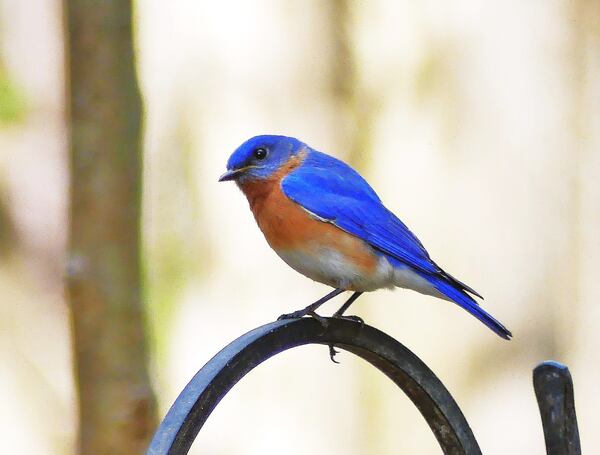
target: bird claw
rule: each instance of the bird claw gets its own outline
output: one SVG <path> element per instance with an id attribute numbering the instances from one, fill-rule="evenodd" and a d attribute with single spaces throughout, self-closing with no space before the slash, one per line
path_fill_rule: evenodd
<path id="1" fill-rule="evenodd" d="M 305 316 L 309 316 L 313 318 L 319 322 L 325 329 L 329 327 L 329 323 L 328 319 L 319 315 L 313 311 L 300 310 L 292 313 L 280 315 L 277 319 L 278 320 L 296 319 L 301 318 Z"/>
<path id="2" fill-rule="evenodd" d="M 335 355 L 339 353 L 339 351 L 335 349 L 334 345 L 330 343 L 329 348 L 329 352 L 330 358 L 333 363 L 339 364 L 340 362 L 336 360 L 335 359 Z"/>
<path id="3" fill-rule="evenodd" d="M 299 310 L 288 314 L 284 314 L 280 315 L 277 319 L 278 321 L 280 320 L 295 319 L 300 318 L 306 315 L 307 313 L 303 310 Z"/>
<path id="4" fill-rule="evenodd" d="M 312 311 L 306 314 L 310 316 L 319 322 L 324 329 L 326 329 L 329 327 L 329 323 L 328 319 L 319 315 L 316 312 Z"/>
<path id="5" fill-rule="evenodd" d="M 332 318 L 344 320 L 346 320 L 359 323 L 361 325 L 361 329 L 365 324 L 364 320 L 361 317 L 353 315 L 341 315 L 336 313 L 332 315 Z"/>

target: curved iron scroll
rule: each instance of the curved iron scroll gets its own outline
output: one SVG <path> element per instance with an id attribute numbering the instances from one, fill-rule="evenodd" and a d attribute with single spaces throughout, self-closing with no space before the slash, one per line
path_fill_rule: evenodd
<path id="1" fill-rule="evenodd" d="M 399 342 L 375 328 L 348 320 L 328 319 L 329 325 L 326 329 L 311 317 L 273 322 L 246 333 L 223 349 L 199 371 L 181 393 L 171 408 L 155 434 L 147 453 L 149 455 L 183 454 L 187 453 L 202 426 L 212 411 L 229 390 L 245 375 L 255 367 L 274 355 L 288 349 L 307 344 L 334 344 L 341 349 L 351 352 L 366 360 L 383 372 L 405 392 L 422 414 L 433 432 L 445 454 L 480 455 L 481 451 L 469 426 L 457 404 L 441 382 L 421 360 Z"/>

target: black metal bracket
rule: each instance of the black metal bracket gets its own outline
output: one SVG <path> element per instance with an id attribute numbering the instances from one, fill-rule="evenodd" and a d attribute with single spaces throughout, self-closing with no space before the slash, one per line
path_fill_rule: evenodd
<path id="1" fill-rule="evenodd" d="M 327 345 L 331 344 L 362 357 L 384 373 L 401 388 L 417 407 L 428 423 L 445 454 L 479 455 L 481 451 L 467 422 L 455 401 L 441 382 L 419 358 L 397 341 L 384 333 L 372 327 L 348 320 L 328 319 L 329 324 L 326 329 L 317 321 L 311 318 L 277 321 L 258 328 L 242 336 L 223 349 L 200 370 L 180 394 L 155 434 L 147 453 L 149 455 L 186 454 L 197 434 L 212 411 L 228 391 L 246 374 L 258 365 L 274 355 L 291 348 L 311 343 Z"/>
<path id="2" fill-rule="evenodd" d="M 307 344 L 332 345 L 355 354 L 375 366 L 400 387 L 422 414 L 445 454 L 481 455 L 480 448 L 464 416 L 453 398 L 438 378 L 417 356 L 396 340 L 373 327 L 349 320 L 327 319 L 328 324 L 326 328 L 312 317 L 274 322 L 255 329 L 238 338 L 223 349 L 201 368 L 180 394 L 157 430 L 147 451 L 147 455 L 186 454 L 209 415 L 229 390 L 251 370 L 269 358 L 288 349 Z M 540 408 L 549 455 L 580 455 L 580 450 L 573 401 L 573 388 L 568 368 L 553 362 L 546 362 L 534 370 L 534 384 Z"/>

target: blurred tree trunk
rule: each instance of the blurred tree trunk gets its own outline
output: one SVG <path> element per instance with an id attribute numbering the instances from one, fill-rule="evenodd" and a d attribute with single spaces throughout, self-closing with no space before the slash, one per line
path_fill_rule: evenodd
<path id="1" fill-rule="evenodd" d="M 338 123 L 336 130 L 339 137 L 339 142 L 345 152 L 345 160 L 360 170 L 363 174 L 367 173 L 372 153 L 371 148 L 371 132 L 374 119 L 372 101 L 362 89 L 359 82 L 356 53 L 353 44 L 353 3 L 349 0 L 333 0 L 327 3 L 326 11 L 329 28 L 329 41 L 333 47 L 332 51 L 329 86 L 332 103 L 335 107 Z"/>
<path id="2" fill-rule="evenodd" d="M 147 371 L 147 350 L 140 278 L 140 200 L 142 155 L 140 142 L 141 102 L 136 80 L 132 36 L 132 6 L 129 0 L 65 0 L 70 114 L 71 200 L 68 271 L 68 288 L 71 306 L 76 376 L 79 395 L 80 451 L 85 454 L 133 454 L 143 452 L 156 424 L 155 402 Z"/>

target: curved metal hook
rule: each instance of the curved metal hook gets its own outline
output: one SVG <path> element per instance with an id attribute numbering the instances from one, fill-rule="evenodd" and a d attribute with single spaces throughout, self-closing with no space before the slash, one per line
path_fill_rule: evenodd
<path id="1" fill-rule="evenodd" d="M 554 361 L 547 361 L 539 364 L 533 371 L 533 381 L 543 426 L 547 452 L 548 455 L 581 455 L 581 450 L 577 421 L 574 402 L 574 394 L 572 378 L 568 368 L 564 365 Z"/>
<path id="2" fill-rule="evenodd" d="M 328 345 L 333 344 L 366 360 L 383 372 L 403 390 L 419 410 L 432 430 L 445 454 L 481 455 L 481 451 L 467 422 L 455 401 L 438 378 L 418 357 L 396 340 L 375 328 L 352 321 L 337 319 L 326 319 L 329 323 L 326 329 L 317 321 L 311 318 L 276 321 L 253 330 L 233 341 L 208 362 L 192 379 L 174 403 L 156 432 L 147 452 L 148 455 L 186 454 L 202 426 L 212 411 L 229 390 L 245 375 L 255 367 L 274 355 L 291 348 L 312 343 Z"/>

